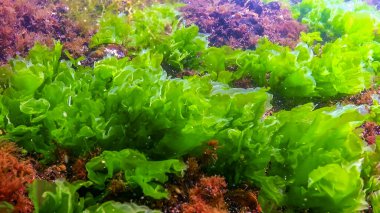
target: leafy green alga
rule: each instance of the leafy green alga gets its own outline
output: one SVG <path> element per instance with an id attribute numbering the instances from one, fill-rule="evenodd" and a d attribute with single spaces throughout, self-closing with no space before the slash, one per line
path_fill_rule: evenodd
<path id="1" fill-rule="evenodd" d="M 187 26 L 178 18 L 180 14 L 177 9 L 177 5 L 154 5 L 143 10 L 136 10 L 127 17 L 122 14 L 117 15 L 111 14 L 106 14 L 101 18 L 99 31 L 93 37 L 90 46 L 94 47 L 103 44 L 110 44 L 114 43 L 123 45 L 129 50 L 129 54 L 133 56 L 138 55 L 147 48 L 152 51 L 164 55 L 162 64 L 169 69 L 173 69 L 177 72 L 181 71 L 185 68 L 196 68 L 199 64 L 199 58 L 197 55 L 205 49 L 207 44 L 206 37 L 198 33 L 198 27 L 194 25 Z"/>
<path id="2" fill-rule="evenodd" d="M 83 211 L 85 213 L 99 213 L 108 212 L 127 213 L 160 213 L 161 211 L 156 210 L 152 210 L 145 206 L 140 206 L 136 204 L 132 203 L 121 203 L 113 201 L 108 201 L 99 205 L 92 206 Z"/>
<path id="3" fill-rule="evenodd" d="M 133 203 L 121 203 L 113 201 L 108 201 L 94 205 L 96 198 L 91 193 L 87 193 L 85 196 L 81 197 L 79 191 L 80 188 L 88 188 L 93 184 L 87 180 L 87 182 L 79 181 L 72 183 L 61 180 L 56 180 L 54 183 L 42 180 L 36 180 L 29 186 L 29 196 L 33 203 L 35 212 L 55 212 L 59 213 L 94 212 L 115 212 L 132 213 L 149 212 L 156 213 L 161 211 L 151 210 L 144 206 L 139 206 Z"/>
<path id="4" fill-rule="evenodd" d="M 329 212 L 355 211 L 366 208 L 364 185 L 361 176 L 361 170 L 366 153 L 363 142 L 355 130 L 368 117 L 361 114 L 361 107 L 351 106 L 350 105 L 336 109 L 332 107 L 313 110 L 313 105 L 309 104 L 295 108 L 290 111 L 281 111 L 266 119 L 263 123 L 265 130 L 260 133 L 264 137 L 271 137 L 269 146 L 273 147 L 269 167 L 258 171 L 258 166 L 249 164 L 245 171 L 245 175 L 261 186 L 262 203 L 267 203 L 271 200 L 277 204 L 295 208 L 308 208 L 318 211 Z"/>
<path id="5" fill-rule="evenodd" d="M 85 197 L 80 197 L 77 191 L 82 187 L 87 187 L 91 186 L 92 182 L 87 182 L 79 181 L 72 184 L 61 180 L 57 180 L 53 183 L 47 181 L 41 180 L 36 180 L 29 186 L 29 196 L 32 201 L 34 206 L 35 212 L 46 212 L 69 213 L 76 213 L 83 212 L 85 205 Z"/>
<path id="6" fill-rule="evenodd" d="M 262 39 L 255 50 L 233 50 L 227 47 L 207 47 L 206 37 L 199 33 L 197 26 L 184 26 L 174 5 L 157 5 L 126 15 L 106 14 L 100 22 L 100 29 L 91 42 L 91 47 L 112 43 L 123 45 L 128 49 L 128 57 L 121 59 L 110 57 L 98 61 L 91 67 L 80 66 L 75 59 L 61 60 L 62 45 L 57 42 L 52 50 L 38 44 L 30 51 L 29 57 L 11 60 L 11 66 L 0 69 L 7 76 L 1 79 L 2 93 L 0 100 L 1 119 L 0 129 L 7 133 L 0 137 L 15 141 L 29 152 L 41 153 L 41 160 L 52 161 L 57 147 L 67 150 L 72 156 L 86 154 L 96 147 L 107 150 L 87 163 L 89 181 L 73 183 L 59 181 L 55 183 L 33 182 L 29 194 L 38 211 L 43 209 L 72 212 L 95 211 L 141 209 L 132 205 L 110 202 L 95 205 L 96 201 L 91 194 L 83 195 L 78 192 L 79 188 L 93 186 L 95 190 L 104 190 L 108 180 L 114 177 L 115 173 L 122 173 L 127 186 L 141 189 L 144 194 L 156 199 L 166 198 L 168 194 L 162 185 L 167 181 L 169 173 L 181 174 L 185 168 L 179 157 L 201 155 L 207 147 L 207 142 L 212 139 L 218 140 L 217 152 L 218 160 L 206 171 L 225 176 L 230 183 L 239 184 L 244 181 L 260 188 L 260 202 L 266 211 L 283 207 L 290 211 L 341 212 L 352 212 L 368 208 L 365 198 L 365 192 L 371 193 L 366 197 L 374 206 L 378 207 L 378 181 L 372 176 L 374 165 L 370 160 L 377 159 L 374 149 L 365 147 L 357 129 L 367 119 L 378 121 L 378 110 L 376 106 L 371 108 L 371 116 L 363 115 L 363 106 L 342 106 L 314 109 L 314 105 L 308 104 L 289 110 L 265 114 L 270 108 L 271 92 L 287 101 L 295 99 L 301 102 L 309 102 L 311 98 L 329 99 L 338 96 L 357 93 L 371 86 L 379 68 L 380 49 L 375 31 L 378 25 L 376 16 L 333 8 L 335 3 L 346 4 L 341 1 L 334 1 L 330 4 L 320 5 L 325 1 L 304 1 L 300 6 L 299 18 L 309 25 L 313 32 L 301 35 L 302 40 L 293 50 Z M 251 89 L 231 88 L 233 82 L 242 78 L 251 78 L 253 86 L 268 87 Z M 186 69 L 196 69 L 203 75 L 183 78 L 174 78 L 169 76 Z M 316 11 L 323 11 L 318 24 L 314 16 L 319 16 Z"/>
<path id="7" fill-rule="evenodd" d="M 121 172 L 123 173 L 127 187 L 135 188 L 137 186 L 141 187 L 145 195 L 158 199 L 167 198 L 168 194 L 164 189 L 162 185 L 168 180 L 166 173 L 172 173 L 180 176 L 186 168 L 185 164 L 178 160 L 152 161 L 148 161 L 144 155 L 139 152 L 129 149 L 125 149 L 118 152 L 114 151 L 104 151 L 101 155 L 90 160 L 86 165 L 89 180 L 93 182 L 98 187 L 104 189 L 106 180 L 112 178 L 116 173 Z"/>
<path id="8" fill-rule="evenodd" d="M 49 73 L 51 61 L 44 64 L 42 56 L 47 54 L 44 49 L 39 52 L 35 49 L 32 56 L 42 60 L 21 59 L 14 61 L 13 74 L 11 80 L 12 87 L 6 89 L 2 98 L 4 128 L 8 133 L 5 137 L 18 142 L 29 151 L 36 151 L 44 154 L 47 160 L 52 158 L 52 150 L 57 144 L 78 154 L 85 153 L 96 146 L 108 149 L 136 148 L 158 158 L 168 158 L 184 155 L 202 147 L 209 140 L 216 137 L 221 130 L 225 131 L 229 128 L 240 128 L 250 122 L 256 123 L 269 107 L 270 95 L 263 89 L 231 89 L 226 85 L 211 81 L 209 77 L 194 77 L 186 79 L 170 79 L 161 67 L 162 55 L 148 52 L 144 53 L 130 61 L 126 58 L 121 60 L 114 58 L 108 58 L 96 63 L 93 69 L 81 67 L 76 68 L 66 61 L 55 62 L 55 69 Z M 26 88 L 24 81 L 13 81 L 24 75 L 40 76 L 39 81 L 33 80 L 31 86 Z M 41 69 L 34 69 L 37 65 Z"/>

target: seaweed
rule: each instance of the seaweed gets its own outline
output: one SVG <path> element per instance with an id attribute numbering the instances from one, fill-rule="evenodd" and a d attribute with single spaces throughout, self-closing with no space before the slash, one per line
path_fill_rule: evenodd
<path id="1" fill-rule="evenodd" d="M 0 126 L 0 139 L 6 141 L 14 141 L 22 150 L 6 143 L 0 145 L 0 154 L 4 159 L 0 184 L 11 184 L 0 188 L 0 211 L 19 211 L 95 212 L 110 211 L 125 212 L 156 211 L 151 209 L 159 209 L 165 212 L 349 212 L 379 209 L 379 135 L 380 109 L 376 85 L 380 55 L 377 30 L 379 26 L 378 11 L 368 5 L 337 0 L 329 2 L 304 0 L 300 3 L 288 5 L 297 19 L 308 25 L 310 32 L 290 32 L 292 43 L 287 46 L 269 35 L 255 43 L 254 49 L 208 46 L 207 35 L 201 34 L 202 28 L 188 23 L 179 10 L 179 5 L 161 4 L 141 9 L 147 1 L 139 1 L 125 14 L 116 15 L 114 8 L 92 8 L 104 12 L 100 22 L 100 28 L 90 41 L 91 52 L 81 53 L 79 58 L 65 49 L 67 40 L 57 41 L 49 47 L 37 44 L 29 50 L 28 56 L 11 59 L 9 65 L 1 67 Z M 210 12 L 210 16 L 224 27 L 231 20 L 247 21 L 244 13 L 250 14 L 264 23 L 266 14 L 276 21 L 284 11 L 285 4 L 274 2 L 264 3 L 257 1 L 222 1 L 210 1 L 219 11 Z M 52 5 L 44 10 L 57 12 L 53 18 L 69 15 L 68 11 L 57 3 L 35 2 L 38 7 Z M 33 15 L 21 19 L 28 30 L 44 31 Z M 244 22 L 239 29 L 227 29 L 234 37 L 245 37 Z M 259 36 L 271 31 L 258 27 L 250 31 Z M 272 28 L 283 39 L 289 35 L 283 28 Z M 284 18 L 291 23 L 289 10 Z M 342 100 L 342 104 L 332 105 L 336 99 Z M 226 21 L 225 14 L 235 16 Z M 342 6 L 351 6 L 345 10 L 337 9 Z M 241 15 L 236 12 L 236 8 L 243 9 Z M 214 7 L 197 8 L 209 11 Z M 354 95 L 343 100 L 343 95 Z M 325 102 L 309 103 L 318 99 Z M 65 27 L 61 27 L 53 33 L 62 31 Z M 324 17 L 329 12 L 331 19 Z"/>
<path id="2" fill-rule="evenodd" d="M 202 213 L 211 212 L 209 213 L 218 212 L 227 212 L 227 208 L 224 199 L 224 195 L 226 192 L 226 188 L 227 184 L 223 178 L 215 176 L 216 177 L 205 177 L 200 179 L 198 183 L 194 188 L 190 189 L 189 198 L 190 200 L 188 204 L 182 204 L 182 212 L 187 213 L 199 212 Z"/>
<path id="3" fill-rule="evenodd" d="M 36 172 L 33 167 L 29 160 L 23 160 L 20 158 L 21 152 L 19 148 L 13 143 L 5 142 L 1 141 L 0 144 L 0 203 L 6 202 L 11 205 L 14 212 L 31 213 L 34 208 L 31 201 L 28 196 L 27 188 L 28 184 L 32 183 L 36 176 Z"/>
<path id="4" fill-rule="evenodd" d="M 67 49 L 76 56 L 83 55 L 87 50 L 87 45 L 90 34 L 90 31 L 81 28 L 74 22 L 69 19 L 66 15 L 68 9 L 65 5 L 58 3 L 50 3 L 49 1 L 25 0 L 5 0 L 0 3 L 0 25 L 2 26 L 0 30 L 0 61 L 2 64 L 17 55 L 25 56 L 29 50 L 37 42 L 52 46 L 54 43 L 54 39 L 62 41 Z"/>
<path id="5" fill-rule="evenodd" d="M 294 48 L 298 42 L 299 38 L 300 32 L 306 31 L 306 27 L 300 24 L 292 18 L 291 13 L 285 8 L 281 7 L 280 3 L 276 2 L 271 2 L 266 4 L 256 0 L 242 1 L 232 1 L 222 0 L 204 1 L 193 0 L 186 1 L 187 5 L 181 9 L 187 24 L 195 24 L 199 26 L 201 33 L 209 34 L 208 38 L 211 46 L 220 46 L 227 45 L 234 48 L 254 49 L 259 39 L 265 36 L 273 42 L 292 47 Z"/>

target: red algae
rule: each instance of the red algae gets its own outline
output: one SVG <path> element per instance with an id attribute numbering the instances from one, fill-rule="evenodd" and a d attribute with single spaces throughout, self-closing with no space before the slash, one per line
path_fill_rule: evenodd
<path id="1" fill-rule="evenodd" d="M 82 30 L 77 24 L 69 19 L 66 14 L 69 9 L 67 6 L 59 3 L 51 3 L 48 1 L 26 0 L 2 0 L 0 3 L 0 25 L 2 26 L 0 29 L 0 63 L 4 63 L 11 58 L 17 55 L 25 56 L 29 49 L 37 42 L 52 46 L 55 39 L 61 41 L 69 52 L 75 56 L 83 55 L 83 53 L 87 51 L 87 44 L 90 36 L 90 32 Z"/>
<path id="2" fill-rule="evenodd" d="M 14 212 L 28 213 L 33 211 L 33 206 L 31 201 L 28 197 L 27 188 L 27 184 L 32 183 L 36 176 L 36 172 L 31 164 L 28 160 L 22 160 L 18 158 L 19 150 L 14 143 L 1 142 L 0 147 L 0 201 L 5 201 L 9 203 L 14 206 Z"/>
<path id="3" fill-rule="evenodd" d="M 365 123 L 364 123 L 362 127 L 364 129 L 362 137 L 364 138 L 368 145 L 371 145 L 376 143 L 376 136 L 379 135 L 380 135 L 380 126 L 378 126 L 375 122 L 371 122 L 369 121 Z"/>
<path id="4" fill-rule="evenodd" d="M 271 2 L 266 4 L 256 0 L 244 1 L 238 1 L 216 0 L 209 1 L 195 0 L 190 0 L 185 2 L 189 4 L 182 9 L 183 14 L 188 24 L 197 24 L 200 28 L 200 32 L 209 34 L 209 41 L 212 46 L 219 46 L 228 45 L 234 48 L 253 49 L 260 38 L 266 36 L 273 42 L 290 47 L 294 47 L 298 42 L 299 36 L 302 31 L 306 31 L 306 27 L 293 19 L 290 11 L 281 7 L 278 2 Z"/>
<path id="5" fill-rule="evenodd" d="M 224 212 L 228 212 L 226 204 L 224 200 L 224 195 L 226 192 L 226 188 L 227 184 L 223 177 L 215 176 L 211 177 L 202 177 L 194 188 L 190 189 L 189 198 L 190 196 L 190 203 L 182 205 L 183 213 L 194 213 L 196 212 L 201 213 L 214 213 L 218 212 L 220 213 Z"/>

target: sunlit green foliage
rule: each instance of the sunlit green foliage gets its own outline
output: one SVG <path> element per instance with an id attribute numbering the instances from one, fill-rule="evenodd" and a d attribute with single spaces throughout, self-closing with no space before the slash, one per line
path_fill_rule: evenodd
<path id="1" fill-rule="evenodd" d="M 326 0 L 303 0 L 301 3 L 294 6 L 293 11 L 299 20 L 308 25 L 310 31 L 320 32 L 325 42 L 326 41 L 330 41 L 346 35 L 361 43 L 364 41 L 371 41 L 375 36 L 375 32 L 380 28 L 380 14 L 375 8 L 368 5 L 363 1 Z M 378 40 L 378 35 L 376 35 Z"/>
<path id="2" fill-rule="evenodd" d="M 98 213 L 109 212 L 128 213 L 160 213 L 160 211 L 156 210 L 152 210 L 147 207 L 143 206 L 140 206 L 133 203 L 121 203 L 113 201 L 108 201 L 100 205 L 92 206 L 88 208 L 83 212 L 86 213 Z"/>
<path id="3" fill-rule="evenodd" d="M 258 170 L 252 165 L 244 171 L 246 175 L 262 186 L 263 203 L 271 203 L 267 200 L 272 200 L 277 204 L 284 204 L 295 208 L 304 207 L 324 212 L 333 212 L 352 211 L 367 207 L 364 197 L 365 193 L 360 175 L 365 153 L 363 142 L 354 130 L 367 118 L 359 112 L 360 107 L 346 106 L 339 109 L 325 108 L 313 110 L 313 105 L 309 104 L 295 108 L 290 111 L 281 111 L 266 119 L 263 124 L 265 129 L 263 136 L 270 137 L 270 145 L 273 146 L 271 165 L 264 175 L 263 170 Z"/>
<path id="4" fill-rule="evenodd" d="M 293 50 L 262 39 L 255 50 L 234 50 L 228 47 L 207 47 L 206 36 L 199 34 L 197 26 L 185 26 L 175 5 L 156 5 L 127 15 L 107 13 L 100 20 L 100 28 L 91 41 L 91 48 L 110 43 L 122 45 L 128 49 L 128 57 L 120 59 L 108 57 L 98 61 L 91 67 L 80 66 L 74 58 L 69 61 L 61 59 L 62 45 L 57 42 L 53 50 L 37 44 L 26 59 L 13 59 L 10 67 L 0 68 L 7 76 L 1 79 L 2 91 L 0 102 L 0 128 L 6 132 L 2 137 L 16 142 L 28 151 L 42 154 L 42 161 L 52 161 L 57 147 L 66 149 L 73 155 L 87 154 L 96 147 L 106 150 L 86 164 L 89 182 L 72 183 L 60 181 L 54 183 L 36 182 L 31 185 L 30 195 L 37 211 L 44 209 L 73 212 L 132 211 L 149 210 L 134 205 L 111 202 L 101 203 L 101 198 L 88 194 L 84 197 L 78 193 L 79 189 L 90 188 L 103 191 L 116 173 L 122 174 L 124 183 L 133 189 L 140 189 L 144 195 L 157 199 L 167 198 L 168 194 L 163 185 L 168 179 L 168 173 L 179 175 L 186 169 L 181 157 L 201 155 L 210 139 L 219 140 L 216 163 L 206 172 L 223 175 L 232 184 L 247 183 L 260 189 L 260 201 L 266 212 L 280 208 L 292 211 L 333 212 L 353 212 L 369 208 L 367 202 L 379 207 L 379 182 L 374 175 L 376 162 L 380 157 L 376 148 L 365 145 L 358 129 L 366 120 L 379 121 L 379 107 L 375 104 L 369 110 L 362 106 L 340 106 L 315 109 L 314 104 L 306 104 L 289 110 L 266 114 L 270 107 L 271 93 L 286 100 L 296 100 L 304 104 L 315 98 L 328 99 L 349 94 L 355 94 L 372 85 L 379 68 L 380 49 L 376 39 L 377 18 L 348 10 L 330 8 L 347 3 L 336 1 L 330 3 L 305 1 L 299 5 L 299 18 L 309 25 L 313 32 L 301 34 L 301 41 Z M 254 85 L 262 88 L 249 89 L 231 88 L 233 82 L 244 77 L 252 78 Z M 179 78 L 172 76 L 188 69 L 194 69 L 202 75 Z M 368 11 L 369 7 L 359 6 L 352 11 Z M 324 12 L 339 18 L 327 19 Z"/>
<path id="5" fill-rule="evenodd" d="M 198 54 L 205 49 L 207 44 L 205 36 L 198 33 L 198 27 L 193 25 L 186 27 L 183 22 L 179 19 L 179 12 L 176 10 L 177 6 L 159 5 L 154 6 L 141 10 L 136 11 L 128 17 L 122 14 L 119 15 L 109 14 L 104 15 L 100 22 L 100 29 L 93 37 L 90 45 L 93 47 L 97 45 L 114 43 L 123 45 L 130 50 L 129 54 L 134 55 L 139 55 L 141 51 L 145 51 L 148 49 L 155 53 L 163 54 L 163 64 L 177 71 L 177 72 L 186 68 L 197 68 L 199 65 L 199 59 Z"/>
<path id="6" fill-rule="evenodd" d="M 91 182 L 77 182 L 72 184 L 62 180 L 58 180 L 53 183 L 47 181 L 39 180 L 35 180 L 31 185 L 29 189 L 29 196 L 33 202 L 34 206 L 36 212 L 54 212 L 65 213 L 69 212 L 76 213 L 82 212 L 84 210 L 85 202 L 85 197 L 80 197 L 77 191 L 82 187 L 89 187 L 91 184 Z"/>
<path id="7" fill-rule="evenodd" d="M 135 213 L 149 212 L 154 213 L 161 212 L 152 210 L 144 206 L 139 206 L 133 203 L 121 203 L 113 201 L 109 201 L 99 204 L 95 204 L 98 198 L 94 197 L 91 193 L 87 193 L 85 197 L 81 197 L 78 192 L 80 188 L 88 188 L 93 184 L 89 181 L 85 182 L 81 181 L 71 183 L 62 180 L 58 180 L 53 183 L 41 180 L 36 180 L 29 186 L 29 196 L 34 204 L 35 212 L 46 212 L 69 213 L 74 213 L 85 212 L 85 213 L 102 212 Z"/>
<path id="8" fill-rule="evenodd" d="M 345 38 L 320 46 L 310 46 L 305 43 L 300 43 L 294 50 L 274 44 L 266 40 L 262 40 L 258 45 L 256 51 L 250 51 L 232 50 L 227 47 L 221 48 L 209 48 L 204 55 L 204 72 L 210 72 L 213 79 L 227 83 L 230 83 L 245 76 L 252 78 L 254 86 L 270 87 L 271 91 L 283 97 L 293 97 L 297 98 L 316 97 L 327 98 L 340 95 L 355 94 L 371 86 L 373 77 L 378 68 L 378 61 L 375 62 L 373 58 L 374 55 L 372 50 L 379 47 L 379 43 L 370 43 L 357 46 L 350 38 Z M 236 69 L 235 73 L 226 70 L 233 65 Z"/>
<path id="9" fill-rule="evenodd" d="M 27 60 L 22 59 L 14 61 L 14 74 L 11 79 L 12 86 L 3 93 L 3 112 L 4 128 L 9 134 L 4 137 L 17 141 L 28 150 L 44 153 L 46 159 L 51 159 L 51 151 L 56 144 L 71 149 L 78 154 L 88 151 L 97 146 L 109 149 L 117 149 L 130 147 L 144 150 L 157 157 L 170 156 L 180 156 L 202 146 L 208 140 L 212 139 L 222 130 L 228 128 L 240 128 L 246 121 L 253 122 L 258 120 L 267 108 L 270 96 L 262 89 L 252 90 L 232 89 L 222 84 L 210 81 L 209 77 L 197 77 L 186 79 L 169 79 L 161 67 L 162 55 L 145 52 L 131 61 L 126 58 L 121 60 L 109 58 L 95 64 L 94 69 L 80 67 L 75 70 L 67 60 L 59 62 L 53 56 L 49 61 L 45 56 L 52 53 L 37 45 Z M 57 43 L 56 50 L 61 47 Z"/>
<path id="10" fill-rule="evenodd" d="M 101 155 L 90 160 L 86 165 L 88 173 L 88 177 L 95 185 L 101 189 L 105 189 L 105 182 L 113 177 L 115 173 L 122 172 L 124 175 L 125 181 L 129 188 L 133 188 L 137 185 L 142 188 L 144 194 L 157 199 L 167 198 L 168 194 L 160 184 L 165 183 L 168 179 L 165 173 L 173 173 L 179 175 L 186 169 L 186 165 L 178 160 L 154 161 L 148 161 L 144 155 L 134 150 L 124 149 L 119 152 L 105 151 Z"/>

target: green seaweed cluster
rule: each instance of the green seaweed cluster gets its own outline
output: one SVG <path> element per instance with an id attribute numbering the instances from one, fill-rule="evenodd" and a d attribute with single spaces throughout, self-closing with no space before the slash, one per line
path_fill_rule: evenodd
<path id="1" fill-rule="evenodd" d="M 169 198 L 164 186 L 169 175 L 182 175 L 186 168 L 182 158 L 186 156 L 200 156 L 210 140 L 219 140 L 218 159 L 208 172 L 225 176 L 231 185 L 246 182 L 260 189 L 259 201 L 266 213 L 284 208 L 288 211 L 339 212 L 352 212 L 368 209 L 370 203 L 374 212 L 380 212 L 380 183 L 375 170 L 380 157 L 377 145 L 367 145 L 360 135 L 359 127 L 366 121 L 379 122 L 380 107 L 376 95 L 372 106 L 341 105 L 317 108 L 310 100 L 328 100 L 358 93 L 377 84 L 380 54 L 379 37 L 379 12 L 364 3 L 320 0 L 314 1 L 306 0 L 292 7 L 295 16 L 309 27 L 310 32 L 301 36 L 302 41 L 293 49 L 272 43 L 263 38 L 255 50 L 234 50 L 228 47 L 208 47 L 206 36 L 199 33 L 196 25 L 187 26 L 180 16 L 177 5 L 168 4 L 154 5 L 127 15 L 107 13 L 100 19 L 100 29 L 92 38 L 90 47 L 108 44 L 123 45 L 128 51 L 128 57 L 120 59 L 110 56 L 98 61 L 91 67 L 82 66 L 79 61 L 62 59 L 62 45 L 57 41 L 53 50 L 37 44 L 31 51 L 28 57 L 13 59 L 8 67 L 0 68 L 8 77 L 2 80 L 2 93 L 0 97 L 0 128 L 6 132 L 1 138 L 16 142 L 29 152 L 41 153 L 43 163 L 55 160 L 54 150 L 62 148 L 77 156 L 86 154 L 98 147 L 105 151 L 87 162 L 88 181 L 75 183 L 35 181 L 30 187 L 30 195 L 37 211 L 78 212 L 145 212 L 150 210 L 133 204 L 110 201 L 104 202 L 106 183 L 117 174 L 122 174 L 122 179 L 129 188 L 141 190 L 144 195 L 156 199 Z M 273 97 L 302 104 L 289 110 L 282 110 L 268 115 Z M 249 77 L 256 88 L 245 89 L 232 87 L 234 81 Z M 174 75 L 194 69 L 200 74 L 177 79 Z M 78 195 L 78 189 L 88 189 L 84 198 Z M 95 190 L 103 191 L 99 197 L 90 193 Z"/>
<path id="2" fill-rule="evenodd" d="M 380 20 L 379 13 L 376 9 L 361 2 L 327 1 L 304 1 L 294 6 L 293 11 L 301 22 L 307 24 L 310 32 L 306 34 L 302 33 L 300 43 L 293 49 L 275 44 L 263 39 L 258 45 L 256 50 L 250 51 L 233 50 L 227 47 L 221 48 L 209 48 L 204 55 L 204 62 L 205 66 L 202 70 L 211 74 L 216 80 L 231 84 L 235 80 L 245 77 L 251 78 L 255 86 L 270 87 L 272 93 L 277 94 L 283 98 L 302 103 L 308 102 L 312 98 L 321 100 L 356 94 L 376 83 L 375 79 L 379 69 L 379 36 L 378 32 Z M 228 67 L 234 67 L 235 72 L 229 72 Z"/>

